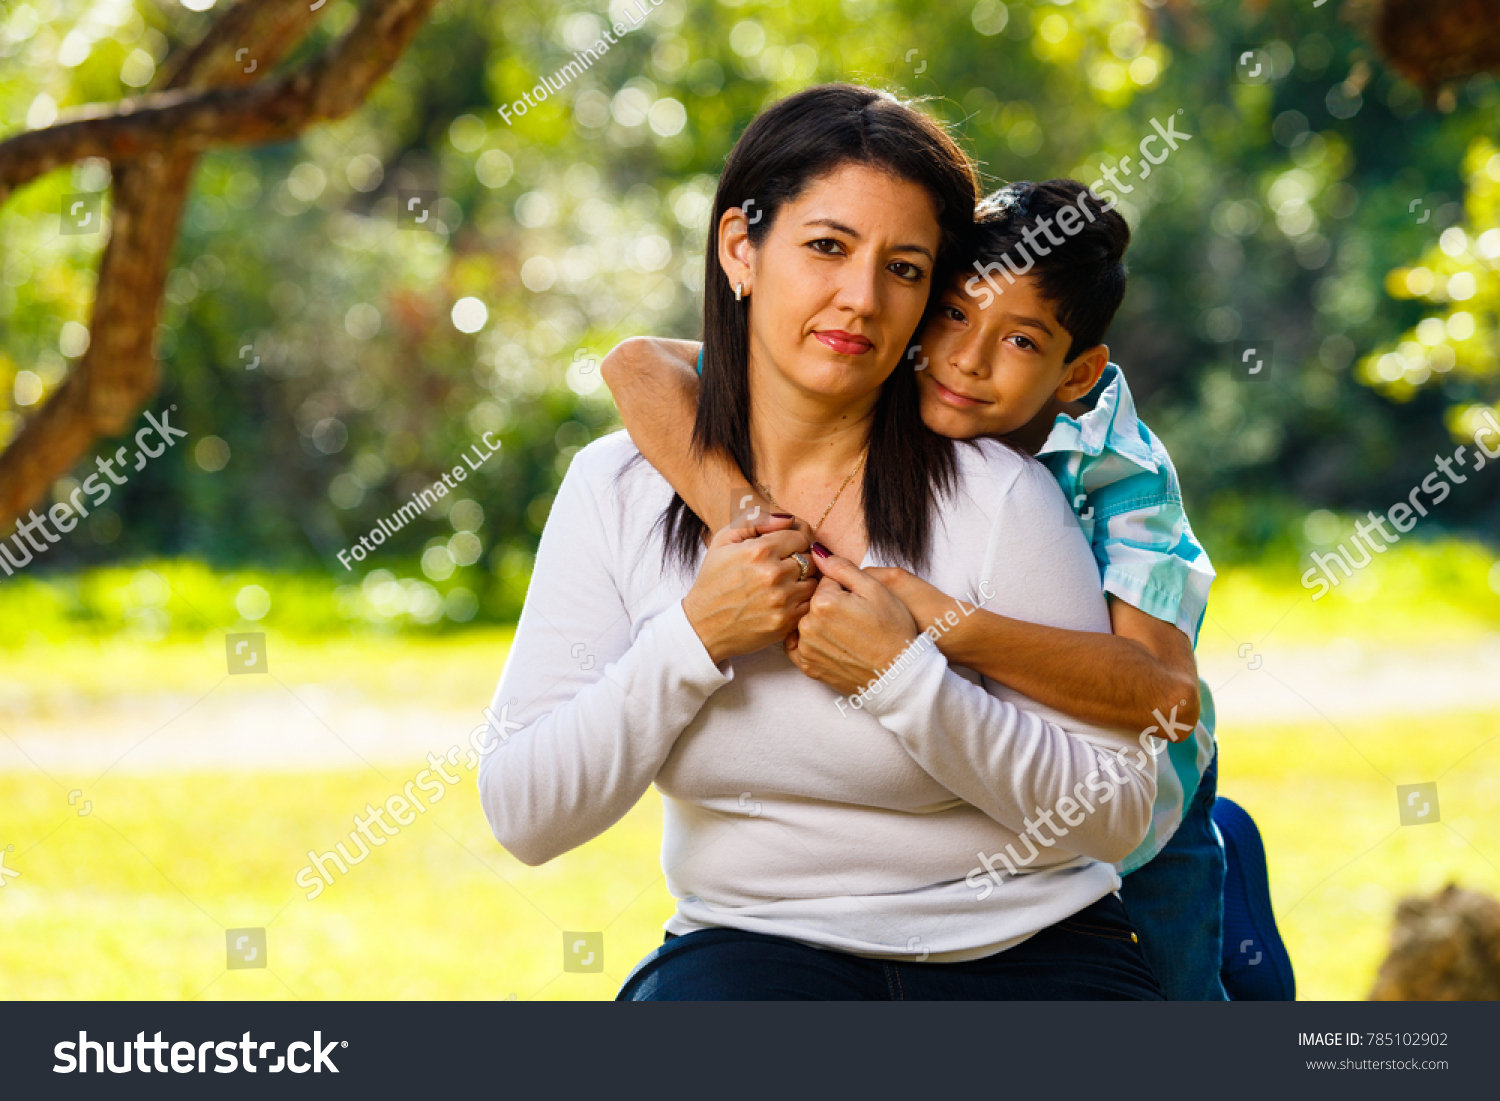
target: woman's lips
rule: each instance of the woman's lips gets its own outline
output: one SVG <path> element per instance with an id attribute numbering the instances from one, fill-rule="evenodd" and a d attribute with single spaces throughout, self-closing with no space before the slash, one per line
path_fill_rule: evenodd
<path id="1" fill-rule="evenodd" d="M 873 343 L 865 337 L 839 330 L 814 332 L 815 337 L 826 346 L 840 354 L 851 355 L 863 354 L 873 348 Z"/>
<path id="2" fill-rule="evenodd" d="M 955 392 L 944 386 L 934 377 L 929 377 L 940 399 L 949 404 L 961 408 L 970 408 L 991 403 L 986 402 Z"/>

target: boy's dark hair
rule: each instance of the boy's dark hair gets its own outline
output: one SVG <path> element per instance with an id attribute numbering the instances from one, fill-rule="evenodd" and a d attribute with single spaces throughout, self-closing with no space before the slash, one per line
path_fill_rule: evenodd
<path id="1" fill-rule="evenodd" d="M 1016 275 L 1032 274 L 1040 292 L 1072 339 L 1064 361 L 1071 362 L 1078 354 L 1101 343 L 1123 299 L 1127 282 L 1127 269 L 1123 257 L 1130 241 L 1130 229 L 1124 218 L 1077 180 L 1061 178 L 1041 182 L 1015 181 L 986 197 L 977 205 L 970 252 L 975 269 L 1013 282 Z M 1066 232 L 1057 220 L 1066 207 L 1076 212 L 1064 218 L 1074 231 Z M 1029 232 L 1032 248 L 1024 237 Z"/>

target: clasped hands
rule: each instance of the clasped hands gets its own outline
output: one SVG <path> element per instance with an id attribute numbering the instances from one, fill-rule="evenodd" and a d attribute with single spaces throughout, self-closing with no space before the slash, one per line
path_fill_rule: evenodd
<path id="1" fill-rule="evenodd" d="M 806 675 L 846 695 L 858 692 L 887 667 L 918 635 L 919 610 L 935 600 L 949 602 L 941 592 L 900 568 L 864 569 L 814 543 L 807 523 L 784 515 L 768 515 L 751 524 L 728 525 L 713 537 L 694 584 L 682 603 L 689 620 L 715 664 L 780 641 L 789 658 Z M 795 554 L 809 555 L 814 568 L 804 580 Z"/>

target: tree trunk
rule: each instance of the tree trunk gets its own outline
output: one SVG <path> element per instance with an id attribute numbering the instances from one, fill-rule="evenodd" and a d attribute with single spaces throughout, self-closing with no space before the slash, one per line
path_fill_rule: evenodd
<path id="1" fill-rule="evenodd" d="M 160 370 L 152 346 L 180 218 L 199 152 L 211 146 L 286 140 L 315 122 L 343 117 L 359 106 L 402 54 L 437 0 L 369 0 L 348 32 L 323 53 L 293 73 L 273 77 L 269 71 L 303 36 L 316 18 L 307 0 L 240 0 L 190 49 L 168 61 L 157 77 L 160 91 L 107 108 L 88 108 L 41 130 L 23 133 L 0 143 L 0 203 L 16 188 L 63 164 L 94 156 L 108 157 L 112 166 L 113 221 L 99 270 L 88 348 L 72 371 L 0 455 L 0 531 L 42 501 L 53 483 L 69 472 L 99 437 L 116 436 L 128 427 L 157 388 Z M 256 83 L 237 54 L 244 48 L 255 61 Z"/>

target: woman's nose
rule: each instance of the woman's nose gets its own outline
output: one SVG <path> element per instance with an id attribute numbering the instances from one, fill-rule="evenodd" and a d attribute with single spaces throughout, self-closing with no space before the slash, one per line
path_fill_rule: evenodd
<path id="1" fill-rule="evenodd" d="M 849 310 L 862 317 L 872 317 L 878 312 L 879 296 L 878 271 L 873 264 L 857 263 L 845 266 L 838 297 L 838 305 Z"/>

